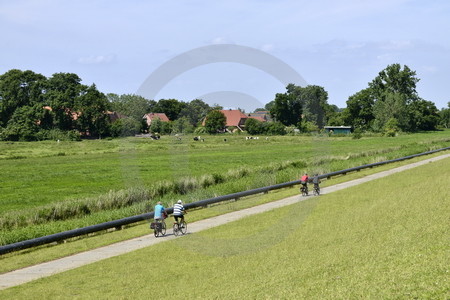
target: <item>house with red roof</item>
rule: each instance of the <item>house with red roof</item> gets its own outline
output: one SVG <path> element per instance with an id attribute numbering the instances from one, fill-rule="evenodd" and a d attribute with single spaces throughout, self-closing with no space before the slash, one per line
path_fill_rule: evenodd
<path id="1" fill-rule="evenodd" d="M 150 127 L 153 120 L 157 118 L 161 120 L 163 122 L 168 122 L 170 121 L 168 117 L 167 117 L 165 113 L 148 113 L 143 116 L 143 119 L 145 119 L 148 126 Z"/>
<path id="2" fill-rule="evenodd" d="M 230 110 L 219 110 L 225 115 L 226 119 L 226 125 L 225 125 L 227 129 L 230 127 L 235 127 L 239 130 L 243 132 L 245 128 L 245 124 L 246 120 L 250 118 L 255 119 L 262 122 L 268 121 L 264 118 L 260 116 L 254 116 L 249 114 L 247 115 L 239 110 L 234 110 L 228 109 Z"/>
<path id="3" fill-rule="evenodd" d="M 229 131 L 228 127 L 236 127 L 239 131 L 244 131 L 245 127 L 245 124 L 246 120 L 250 118 L 255 119 L 262 122 L 266 122 L 267 120 L 261 116 L 257 116 L 247 115 L 239 110 L 234 110 L 231 109 L 227 110 L 220 110 L 220 112 L 224 114 L 226 118 L 226 122 L 225 127 L 227 131 Z M 205 118 L 203 121 L 203 127 L 205 124 Z"/>
<path id="4" fill-rule="evenodd" d="M 231 110 L 219 110 L 225 115 L 226 119 L 226 128 L 231 127 L 235 127 L 242 131 L 245 125 L 245 123 L 248 117 L 245 114 L 238 110 L 233 110 L 229 109 Z"/>

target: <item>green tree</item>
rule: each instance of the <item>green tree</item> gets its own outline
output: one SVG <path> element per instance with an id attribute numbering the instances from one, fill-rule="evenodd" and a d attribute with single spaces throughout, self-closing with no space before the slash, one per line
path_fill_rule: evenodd
<path id="1" fill-rule="evenodd" d="M 318 86 L 314 85 L 309 85 L 305 87 L 297 86 L 293 84 L 288 84 L 287 89 L 288 93 L 295 95 L 296 100 L 300 102 L 302 107 L 303 119 L 307 121 L 315 124 L 321 128 L 326 124 L 326 117 L 327 111 L 332 111 L 332 109 L 327 102 L 328 98 L 328 94 L 323 87 Z"/>
<path id="2" fill-rule="evenodd" d="M 205 128 L 207 132 L 211 134 L 215 134 L 224 129 L 226 124 L 226 118 L 224 114 L 218 110 L 211 110 L 207 115 L 205 121 Z"/>
<path id="3" fill-rule="evenodd" d="M 272 110 L 275 103 L 275 101 L 273 100 L 269 102 L 264 106 L 264 110 L 265 110 L 270 112 Z"/>
<path id="4" fill-rule="evenodd" d="M 388 66 L 378 74 L 378 75 L 373 81 L 369 83 L 369 87 L 372 93 L 376 100 L 384 100 L 384 98 L 391 94 L 400 94 L 404 96 L 407 103 L 417 99 L 416 85 L 420 79 L 416 78 L 416 72 L 411 70 L 406 64 L 402 69 L 401 64 L 393 64 Z"/>
<path id="5" fill-rule="evenodd" d="M 285 135 L 286 133 L 286 129 L 285 131 L 286 126 L 280 122 L 267 122 L 265 126 L 266 130 L 267 133 L 273 135 Z"/>
<path id="6" fill-rule="evenodd" d="M 191 123 L 187 117 L 182 117 L 172 122 L 172 133 L 182 133 L 186 134 L 187 133 L 191 133 L 194 131 L 194 127 Z"/>
<path id="7" fill-rule="evenodd" d="M 48 79 L 46 87 L 47 91 L 45 97 L 46 98 L 45 102 L 47 106 L 51 107 L 51 115 L 53 118 L 53 127 L 62 130 L 72 130 L 75 126 L 75 121 L 74 119 L 77 113 L 75 108 L 77 99 L 79 98 L 81 94 L 87 87 L 81 84 L 81 79 L 78 75 L 71 73 L 55 73 Z"/>
<path id="8" fill-rule="evenodd" d="M 169 120 L 173 121 L 177 119 L 181 116 L 180 115 L 181 111 L 186 107 L 186 103 L 178 101 L 179 100 L 173 99 L 160 99 L 155 105 L 152 112 L 157 113 L 165 113 L 169 119 Z"/>
<path id="9" fill-rule="evenodd" d="M 187 118 L 192 126 L 196 126 L 200 124 L 200 123 L 212 109 L 209 105 L 202 100 L 200 99 L 195 99 L 186 104 L 186 105 L 180 112 L 180 117 L 184 117 Z"/>
<path id="10" fill-rule="evenodd" d="M 262 122 L 256 119 L 252 118 L 248 118 L 245 123 L 245 129 L 249 134 L 253 135 L 258 134 L 262 134 L 264 130 L 262 123 Z"/>
<path id="11" fill-rule="evenodd" d="M 383 129 L 386 136 L 393 137 L 400 131 L 399 123 L 397 119 L 395 118 L 390 118 L 384 125 Z"/>
<path id="12" fill-rule="evenodd" d="M 396 120 L 399 128 L 404 131 L 410 131 L 410 120 L 406 103 L 406 96 L 402 94 L 398 93 L 388 93 L 383 96 L 384 100 L 379 100 L 375 102 L 373 111 L 374 113 L 375 120 L 373 124 L 373 128 L 377 131 L 382 131 L 386 124 L 388 120 L 392 119 Z"/>
<path id="13" fill-rule="evenodd" d="M 440 119 L 439 123 L 442 127 L 446 128 L 450 128 L 450 102 L 448 102 L 448 108 L 442 108 L 439 112 Z"/>
<path id="14" fill-rule="evenodd" d="M 42 107 L 44 105 L 43 100 L 44 90 L 45 92 L 46 77 L 28 70 L 24 71 L 13 69 L 0 76 L 0 127 L 5 127 L 8 122 L 12 117 L 16 109 L 25 106 L 31 107 L 37 104 Z"/>
<path id="15" fill-rule="evenodd" d="M 363 130 L 366 130 L 370 128 L 375 117 L 373 113 L 373 109 L 375 101 L 370 88 L 366 88 L 349 97 L 346 103 L 347 105 L 343 112 L 342 118 L 345 125 L 349 125 L 355 128 L 359 128 Z M 328 124 L 331 125 L 343 125 L 341 124 Z"/>
<path id="16" fill-rule="evenodd" d="M 152 107 L 156 106 L 156 101 L 152 100 L 148 100 L 141 96 L 132 94 L 127 94 L 119 95 L 109 93 L 111 94 L 107 94 L 107 98 L 111 105 L 111 110 L 125 116 L 130 117 L 139 122 L 140 122 L 145 114 L 151 112 Z"/>
<path id="17" fill-rule="evenodd" d="M 35 107 L 27 106 L 21 106 L 14 111 L 14 113 L 9 120 L 6 127 L 2 133 L 2 139 L 6 140 L 21 141 L 32 141 L 37 139 L 36 136 L 39 130 L 38 121 L 36 109 L 40 109 L 40 106 Z"/>
<path id="18" fill-rule="evenodd" d="M 111 125 L 110 132 L 111 136 L 115 137 L 124 136 L 134 136 L 134 135 L 139 133 L 141 128 L 141 122 L 136 121 L 134 118 L 128 117 L 124 117 L 126 118 L 121 118 L 117 120 L 113 123 Z"/>
<path id="19" fill-rule="evenodd" d="M 92 136 L 103 136 L 109 134 L 109 124 L 108 115 L 106 114 L 108 107 L 108 102 L 105 95 L 97 90 L 95 83 L 83 91 L 82 95 L 76 99 L 75 110 L 78 116 L 76 121 L 79 131 Z"/>
<path id="20" fill-rule="evenodd" d="M 438 110 L 433 102 L 420 99 L 413 102 L 408 106 L 410 118 L 410 126 L 413 131 L 420 130 L 435 130 L 439 122 L 440 116 L 439 118 Z"/>
<path id="21" fill-rule="evenodd" d="M 294 94 L 289 92 L 283 94 L 277 93 L 275 97 L 274 104 L 270 112 L 271 117 L 280 122 L 285 126 L 294 125 L 296 126 L 301 122 L 302 108 L 300 100 L 296 98 Z"/>
<path id="22" fill-rule="evenodd" d="M 164 122 L 162 121 L 157 117 L 153 119 L 151 123 L 150 128 L 149 127 L 150 132 L 155 133 L 162 133 L 163 125 Z"/>

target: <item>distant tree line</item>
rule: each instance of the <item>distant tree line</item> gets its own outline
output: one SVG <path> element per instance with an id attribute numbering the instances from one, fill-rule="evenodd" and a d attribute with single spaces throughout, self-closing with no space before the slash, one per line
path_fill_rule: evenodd
<path id="1" fill-rule="evenodd" d="M 149 100 L 137 95 L 105 94 L 97 90 L 95 84 L 89 86 L 82 84 L 79 76 L 72 73 L 55 73 L 49 78 L 29 70 L 25 71 L 14 69 L 0 75 L 0 140 L 22 140 L 26 141 L 50 139 L 71 139 L 127 136 L 139 133 L 156 132 L 161 134 L 182 133 L 216 133 L 225 127 L 225 116 L 219 112 L 223 108 L 218 105 L 211 106 L 200 99 L 185 102 L 174 99 Z M 323 87 L 314 85 L 302 87 L 290 83 L 286 88 L 286 92 L 276 94 L 273 101 L 254 111 L 268 111 L 274 122 L 262 122 L 249 117 L 244 127 L 249 134 L 285 134 L 287 128 L 303 132 L 319 131 L 326 125 L 348 125 L 358 132 L 371 131 L 394 135 L 397 131 L 411 132 L 423 130 L 434 130 L 439 127 L 450 128 L 450 103 L 439 111 L 433 102 L 420 98 L 416 90 L 416 84 L 420 81 L 409 67 L 392 64 L 383 70 L 363 89 L 348 98 L 346 108 L 340 109 L 336 105 L 328 104 L 328 93 Z M 171 121 L 153 120 L 149 129 L 143 117 L 145 113 L 165 113 Z"/>

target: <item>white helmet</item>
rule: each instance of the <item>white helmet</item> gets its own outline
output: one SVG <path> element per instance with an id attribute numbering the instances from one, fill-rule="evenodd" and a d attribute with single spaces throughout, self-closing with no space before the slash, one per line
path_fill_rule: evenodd
<path id="1" fill-rule="evenodd" d="M 177 202 L 178 204 L 182 204 L 182 200 L 178 200 Z"/>

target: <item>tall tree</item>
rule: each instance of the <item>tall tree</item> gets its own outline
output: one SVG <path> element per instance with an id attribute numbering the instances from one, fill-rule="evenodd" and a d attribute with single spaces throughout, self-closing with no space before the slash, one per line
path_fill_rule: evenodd
<path id="1" fill-rule="evenodd" d="M 78 115 L 76 120 L 78 129 L 82 132 L 88 133 L 92 136 L 103 136 L 108 134 L 109 128 L 108 116 L 107 116 L 106 112 L 108 108 L 108 102 L 105 95 L 97 90 L 95 83 L 86 89 L 81 96 L 77 98 L 75 109 Z"/>
<path id="2" fill-rule="evenodd" d="M 36 104 L 42 104 L 45 87 L 46 77 L 28 70 L 24 71 L 13 69 L 0 76 L 0 127 L 5 127 L 8 122 L 14 114 L 16 109 L 25 106 L 33 106 Z"/>
<path id="3" fill-rule="evenodd" d="M 54 127 L 63 130 L 70 130 L 74 128 L 74 117 L 76 114 L 75 107 L 77 99 L 87 87 L 81 84 L 81 79 L 78 75 L 71 73 L 55 73 L 48 79 L 46 87 L 47 91 L 45 97 L 45 104 L 51 108 L 51 113 L 54 118 Z"/>
<path id="4" fill-rule="evenodd" d="M 132 94 L 125 94 L 120 96 L 115 94 L 107 94 L 107 98 L 111 104 L 111 109 L 118 113 L 132 118 L 136 121 L 141 122 L 143 115 L 150 112 L 153 106 L 156 105 L 156 101 L 152 100 L 148 100 L 141 96 Z"/>
<path id="5" fill-rule="evenodd" d="M 301 120 L 302 110 L 302 106 L 300 100 L 296 98 L 295 94 L 288 92 L 282 94 L 278 92 L 275 97 L 274 104 L 270 112 L 271 117 L 280 122 L 284 125 L 287 126 L 293 125 L 298 126 Z"/>
<path id="6" fill-rule="evenodd" d="M 375 102 L 373 111 L 375 119 L 373 124 L 373 128 L 377 131 L 381 131 L 385 130 L 385 126 L 389 120 L 395 119 L 397 125 L 400 129 L 404 131 L 408 131 L 410 125 L 409 122 L 408 110 L 406 104 L 406 96 L 400 93 L 386 93 L 384 96 L 384 100 L 379 100 Z"/>
<path id="7" fill-rule="evenodd" d="M 366 88 L 349 97 L 347 101 L 347 106 L 343 112 L 343 119 L 346 125 L 349 125 L 356 129 L 357 128 L 364 130 L 366 130 L 370 128 L 375 117 L 373 113 L 373 108 L 375 101 L 370 88 Z"/>
<path id="8" fill-rule="evenodd" d="M 330 110 L 328 102 L 328 94 L 323 87 L 318 86 L 314 85 L 309 85 L 305 87 L 297 86 L 293 84 L 288 84 L 287 89 L 288 93 L 295 95 L 295 98 L 301 103 L 304 121 L 311 122 L 320 127 L 321 128 L 325 125 L 326 121 L 326 112 Z"/>
<path id="9" fill-rule="evenodd" d="M 179 100 L 173 99 L 160 99 L 155 105 L 152 112 L 157 113 L 165 113 L 170 120 L 173 121 L 177 119 L 180 115 L 180 113 L 186 105 L 186 103 L 178 101 Z"/>
<path id="10" fill-rule="evenodd" d="M 416 78 L 416 72 L 411 70 L 406 64 L 402 69 L 401 64 L 393 64 L 388 66 L 378 74 L 378 75 L 373 81 L 368 84 L 376 101 L 381 100 L 383 101 L 389 94 L 400 94 L 404 96 L 407 104 L 417 99 L 416 85 L 420 79 Z"/>
<path id="11" fill-rule="evenodd" d="M 226 124 L 226 118 L 224 114 L 221 111 L 217 110 L 211 110 L 207 115 L 205 121 L 205 128 L 208 133 L 213 134 L 217 133 L 219 131 L 224 129 Z"/>
<path id="12" fill-rule="evenodd" d="M 200 99 L 194 99 L 185 105 L 185 107 L 181 110 L 180 115 L 180 117 L 186 117 L 189 121 L 192 126 L 197 126 L 206 116 L 212 109 L 209 105 L 202 100 Z"/>

